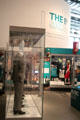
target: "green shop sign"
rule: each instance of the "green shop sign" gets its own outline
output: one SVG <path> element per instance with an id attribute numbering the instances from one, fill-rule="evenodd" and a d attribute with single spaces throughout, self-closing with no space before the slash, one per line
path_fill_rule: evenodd
<path id="1" fill-rule="evenodd" d="M 52 12 L 49 12 L 51 21 L 54 22 L 58 22 L 66 25 L 67 23 L 67 18 L 64 17 L 60 15 L 56 14 Z"/>

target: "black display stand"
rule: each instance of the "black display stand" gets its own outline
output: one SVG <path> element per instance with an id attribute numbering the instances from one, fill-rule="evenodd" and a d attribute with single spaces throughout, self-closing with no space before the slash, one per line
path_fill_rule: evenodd
<path id="1" fill-rule="evenodd" d="M 75 86 L 77 87 L 73 87 L 71 91 L 71 106 L 72 106 L 78 110 L 80 111 L 80 86 Z"/>

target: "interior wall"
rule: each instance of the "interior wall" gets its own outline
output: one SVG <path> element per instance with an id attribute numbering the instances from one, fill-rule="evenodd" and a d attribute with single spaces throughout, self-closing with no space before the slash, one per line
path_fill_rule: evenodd
<path id="1" fill-rule="evenodd" d="M 68 48 L 69 46 L 69 8 L 65 1 L 63 0 L 55 0 L 57 1 L 51 0 L 34 0 L 34 3 L 33 0 L 0 0 L 0 27 L 1 25 L 0 30 L 0 47 L 6 47 L 7 42 L 9 42 L 9 26 L 16 26 L 31 27 L 44 28 L 46 29 L 45 40 L 45 47 L 51 47 L 64 48 Z M 65 27 L 63 25 L 62 29 L 57 28 L 53 26 L 54 27 L 50 27 L 50 16 L 49 12 L 52 12 L 58 15 L 58 14 L 66 18 L 67 18 L 67 23 Z"/>

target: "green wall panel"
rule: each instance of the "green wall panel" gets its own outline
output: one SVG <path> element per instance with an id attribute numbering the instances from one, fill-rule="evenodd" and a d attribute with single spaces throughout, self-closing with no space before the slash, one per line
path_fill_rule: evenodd
<path id="1" fill-rule="evenodd" d="M 73 54 L 73 49 L 61 48 L 45 48 L 45 52 L 49 52 L 53 54 Z M 80 53 L 80 49 L 77 54 L 79 55 Z"/>

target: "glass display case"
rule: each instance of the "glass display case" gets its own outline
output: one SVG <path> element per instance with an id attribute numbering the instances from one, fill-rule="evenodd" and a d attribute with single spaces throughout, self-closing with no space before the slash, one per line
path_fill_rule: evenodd
<path id="1" fill-rule="evenodd" d="M 7 70 L 6 79 L 6 118 L 4 119 L 9 120 L 16 120 L 21 119 L 28 120 L 42 120 L 43 116 L 43 68 L 44 50 L 44 49 L 45 29 L 34 28 L 30 28 L 22 27 L 11 26 L 10 29 L 10 39 L 8 49 L 6 53 L 6 72 Z"/>

